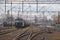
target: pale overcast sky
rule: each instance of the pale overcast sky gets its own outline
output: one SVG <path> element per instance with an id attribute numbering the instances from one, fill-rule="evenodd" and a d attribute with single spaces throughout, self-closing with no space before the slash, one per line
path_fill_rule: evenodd
<path id="1" fill-rule="evenodd" d="M 38 10 L 41 11 L 60 11 L 60 4 L 39 4 L 38 6 Z M 31 8 L 32 11 L 36 11 L 37 7 L 36 8 L 36 4 L 30 4 L 31 7 L 28 6 L 30 5 L 28 4 L 24 4 L 23 10 L 25 11 L 26 9 L 26 11 L 30 10 L 30 8 Z M 16 11 L 21 10 L 22 10 L 22 5 L 20 4 L 13 4 L 12 9 L 13 10 L 15 11 L 16 9 Z M 5 10 L 5 5 L 4 4 L 0 4 L 0 10 Z M 10 10 L 11 8 L 11 4 L 7 4 L 6 6 L 6 10 Z M 19 8 L 20 8 L 20 9 L 19 10 Z"/>
<path id="2" fill-rule="evenodd" d="M 60 11 L 60 3 L 59 5 L 60 1 L 58 0 L 59 1 L 53 0 L 54 1 L 51 0 L 47 2 L 46 1 L 46 0 L 45 1 L 45 2 L 46 3 L 56 3 L 54 4 L 42 4 L 38 4 L 38 11 Z M 31 11 L 36 11 L 37 7 L 37 5 L 35 4 L 30 4 L 30 5 L 29 7 L 29 4 L 24 4 L 23 7 L 24 5 L 23 10 L 26 11 L 30 11 L 30 9 L 31 7 Z M 12 4 L 12 8 L 13 12 L 11 13 L 16 14 L 17 12 L 15 11 L 22 10 L 22 4 L 16 4 Z M 0 4 L 0 14 L 4 13 L 2 14 L 4 14 L 5 10 L 5 4 Z M 11 11 L 11 4 L 6 4 L 6 11 L 9 10 Z M 12 0 L 13 2 L 14 3 L 20 3 L 18 2 L 23 0 L 21 0 Z M 5 0 L 0 0 L 0 3 L 5 3 Z M 49 17 L 53 14 L 51 12 L 50 16 L 48 13 L 47 17 L 50 18 L 52 17 Z M 8 3 L 11 3 L 11 0 L 7 0 Z M 41 1 L 43 3 L 44 3 L 44 1 L 42 0 L 38 0 Z M 31 1 L 36 1 L 34 0 L 30 0 Z M 59 4 L 56 4 L 57 2 Z M 29 1 L 27 0 L 25 0 L 27 1 Z M 53 2 L 51 2 L 51 1 L 52 1 Z M 36 3 L 37 2 L 35 2 L 35 3 Z"/>

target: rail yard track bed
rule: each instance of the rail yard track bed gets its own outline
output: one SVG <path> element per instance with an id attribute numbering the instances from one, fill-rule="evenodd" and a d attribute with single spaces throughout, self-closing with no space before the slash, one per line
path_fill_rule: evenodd
<path id="1" fill-rule="evenodd" d="M 24 29 L 20 29 L 13 32 L 2 35 L 0 35 L 0 40 L 12 40 L 16 38 L 17 36 L 21 34 L 29 28 L 22 28 Z"/>
<path id="2" fill-rule="evenodd" d="M 18 36 L 20 37 L 16 38 L 16 40 L 60 40 L 60 32 L 56 31 L 55 32 L 54 29 L 49 28 L 51 29 L 48 28 L 44 28 L 40 27 L 42 28 L 38 27 L 30 27 L 30 29 L 23 34 Z M 54 31 L 52 32 L 53 33 L 48 32 L 48 30 Z"/>
<path id="3" fill-rule="evenodd" d="M 42 40 L 44 36 L 45 39 L 43 40 L 60 40 L 60 33 L 59 35 L 60 32 L 55 32 L 51 34 L 47 33 L 39 34 L 32 38 L 32 40 Z"/>
<path id="4" fill-rule="evenodd" d="M 14 27 L 10 28 L 1 28 L 0 31 L 0 36 L 14 31 L 17 29 Z"/>
<path id="5" fill-rule="evenodd" d="M 0 36 L 0 40 L 44 40 L 42 39 L 47 40 L 60 40 L 60 32 L 58 31 L 54 31 L 54 29 L 50 28 L 40 27 L 36 27 L 33 26 L 29 27 L 17 30 L 13 32 L 3 35 Z M 51 31 L 53 32 L 50 32 Z"/>

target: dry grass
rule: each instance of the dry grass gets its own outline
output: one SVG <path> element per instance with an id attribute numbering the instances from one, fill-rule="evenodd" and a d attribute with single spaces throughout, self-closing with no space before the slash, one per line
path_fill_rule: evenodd
<path id="1" fill-rule="evenodd" d="M 60 40 L 60 32 L 55 32 L 51 35 L 54 39 L 59 40 Z"/>
<path id="2" fill-rule="evenodd" d="M 8 33 L 16 30 L 17 29 L 13 27 L 11 28 L 7 28 L 3 30 L 1 28 L 0 32 L 0 35 Z"/>

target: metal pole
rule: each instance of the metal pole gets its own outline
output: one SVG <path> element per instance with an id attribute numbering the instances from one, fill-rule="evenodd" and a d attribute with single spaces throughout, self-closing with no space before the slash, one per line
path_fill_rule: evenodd
<path id="1" fill-rule="evenodd" d="M 36 0 L 37 4 L 36 2 L 37 6 L 37 10 L 36 10 L 38 14 L 38 0 Z"/>
<path id="2" fill-rule="evenodd" d="M 19 10 L 18 12 L 18 20 L 19 18 Z"/>
<path id="3" fill-rule="evenodd" d="M 18 14 L 18 20 L 20 17 L 20 13 L 19 15 L 20 11 L 20 7 L 19 7 Z M 19 6 L 20 6 L 20 0 L 19 2 Z"/>
<path id="4" fill-rule="evenodd" d="M 5 17 L 6 15 L 6 0 L 5 1 Z M 5 19 L 5 21 L 6 21 L 6 20 Z"/>
<path id="5" fill-rule="evenodd" d="M 29 12 L 31 15 L 31 6 L 29 2 L 29 6 L 30 10 Z M 32 23 L 31 18 L 30 16 L 30 20 L 29 23 L 31 21 Z"/>
<path id="6" fill-rule="evenodd" d="M 11 28 L 13 26 L 12 23 L 12 0 L 11 1 Z"/>
<path id="7" fill-rule="evenodd" d="M 57 18 L 58 22 L 57 20 L 58 26 L 59 27 L 60 20 L 59 16 L 60 18 L 60 12 L 58 10 L 58 20 Z"/>
<path id="8" fill-rule="evenodd" d="M 22 1 L 22 14 L 23 14 L 23 0 Z M 21 16 L 22 16 L 22 15 L 21 15 Z"/>
<path id="9" fill-rule="evenodd" d="M 43 23 L 44 21 L 44 10 L 43 12 Z"/>

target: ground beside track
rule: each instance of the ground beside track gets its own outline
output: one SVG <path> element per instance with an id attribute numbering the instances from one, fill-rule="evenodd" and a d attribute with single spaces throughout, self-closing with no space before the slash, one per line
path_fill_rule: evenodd
<path id="1" fill-rule="evenodd" d="M 28 35 L 26 36 L 21 37 L 21 38 L 19 36 L 17 38 L 20 38 L 19 40 L 29 40 L 29 38 L 28 38 L 30 34 L 29 33 L 31 33 L 32 32 L 33 34 L 32 35 L 34 35 L 35 33 L 33 33 L 34 32 L 38 33 L 39 31 L 41 34 L 39 34 L 34 37 L 32 36 L 33 38 L 31 40 L 41 40 L 44 37 L 46 38 L 46 40 L 60 40 L 60 32 L 59 31 L 53 31 L 55 29 L 47 28 L 47 30 L 49 29 L 49 30 L 52 30 L 53 32 L 51 33 L 46 32 L 46 30 L 45 30 L 46 28 L 45 27 L 37 27 L 37 26 L 32 26 L 27 28 L 20 29 L 15 31 L 4 35 L 2 35 L 0 36 L 0 40 L 13 40 L 14 38 L 16 38 L 17 35 L 19 35 L 22 33 L 27 29 L 29 28 L 28 32 L 24 33 L 24 34 L 27 34 L 28 33 Z M 44 33 L 41 33 L 42 30 Z M 45 32 L 44 32 L 45 31 Z"/>
<path id="2" fill-rule="evenodd" d="M 12 40 L 18 35 L 19 35 L 23 32 L 29 28 L 22 28 L 24 29 L 19 29 L 13 32 L 2 35 L 0 35 L 0 40 Z"/>
<path id="3" fill-rule="evenodd" d="M 25 34 L 23 34 L 23 36 L 20 36 L 20 37 L 19 36 L 17 40 L 42 40 L 44 36 L 45 39 L 44 40 L 60 40 L 60 32 L 56 30 L 56 31 L 53 28 L 45 28 L 45 27 L 35 27 L 33 26 L 33 27 L 30 27 L 30 29 L 28 30 L 28 32 L 25 33 Z M 47 30 L 51 30 L 52 31 L 52 33 L 49 33 Z M 29 33 L 31 33 L 31 35 Z M 34 35 L 36 35 L 35 37 Z M 33 32 L 36 32 L 36 33 Z M 38 33 L 36 34 L 36 33 Z M 46 30 L 45 30 L 46 29 Z M 31 32 L 32 32 L 32 33 Z M 27 35 L 26 35 L 27 34 Z M 30 36 L 30 37 L 29 37 Z M 34 36 L 34 37 L 33 36 Z"/>

